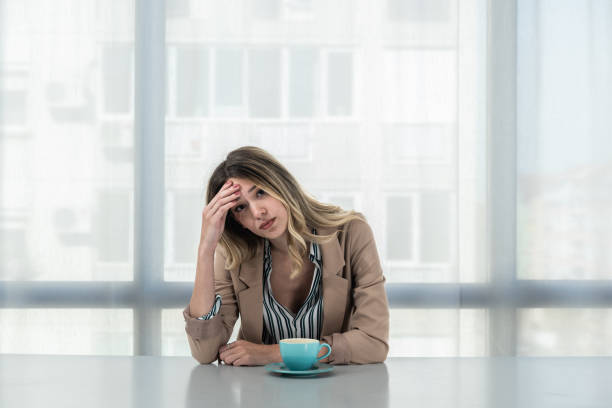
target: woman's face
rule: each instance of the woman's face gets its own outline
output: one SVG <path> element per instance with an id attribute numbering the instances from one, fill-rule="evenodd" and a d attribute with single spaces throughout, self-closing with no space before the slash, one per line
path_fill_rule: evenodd
<path id="1" fill-rule="evenodd" d="M 245 228 L 249 230 L 256 235 L 269 239 L 274 239 L 284 235 L 287 229 L 288 216 L 285 208 L 280 201 L 271 196 L 264 190 L 259 187 L 249 180 L 240 178 L 230 178 L 229 181 L 239 185 L 240 196 L 236 204 L 230 210 L 237 221 Z"/>

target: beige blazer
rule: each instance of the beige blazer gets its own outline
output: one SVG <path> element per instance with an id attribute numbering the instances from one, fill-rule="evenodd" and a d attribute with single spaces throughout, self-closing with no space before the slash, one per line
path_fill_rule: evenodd
<path id="1" fill-rule="evenodd" d="M 320 245 L 323 265 L 322 276 L 323 306 L 322 339 L 333 348 L 329 358 L 330 364 L 372 363 L 385 361 L 388 351 L 389 317 L 388 303 L 384 285 L 385 281 L 371 228 L 365 221 L 353 220 L 343 226 L 336 239 Z M 183 311 L 189 344 L 193 357 L 203 365 L 217 360 L 219 347 L 228 342 L 239 313 L 242 318 L 238 338 L 262 345 L 263 318 L 263 250 L 259 250 L 255 257 L 233 270 L 217 269 L 222 271 L 215 274 L 215 290 L 222 298 L 222 305 L 216 316 L 209 320 L 198 320 L 190 315 L 189 306 Z M 215 257 L 215 266 L 225 265 L 225 259 L 217 249 Z M 333 229 L 320 228 L 317 232 L 321 235 L 332 233 Z"/>

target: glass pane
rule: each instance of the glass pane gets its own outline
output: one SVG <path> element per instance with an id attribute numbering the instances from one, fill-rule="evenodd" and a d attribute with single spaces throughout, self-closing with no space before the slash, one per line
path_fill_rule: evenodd
<path id="1" fill-rule="evenodd" d="M 386 0 L 373 9 L 361 2 L 341 1 L 323 10 L 314 2 L 246 2 L 238 2 L 232 12 L 224 5 L 208 6 L 200 19 L 194 18 L 194 2 L 189 2 L 189 17 L 167 16 L 166 40 L 172 50 L 177 44 L 207 44 L 210 71 L 192 75 L 211 77 L 210 113 L 206 118 L 168 116 L 166 123 L 166 184 L 167 188 L 166 279 L 194 281 L 195 259 L 189 261 L 201 222 L 202 197 L 211 172 L 231 150 L 244 145 L 260 146 L 276 156 L 309 192 L 318 193 L 333 204 L 359 207 L 371 224 L 389 282 L 483 282 L 489 278 L 486 266 L 487 226 L 482 215 L 487 207 L 486 75 L 487 11 L 485 2 L 453 2 L 411 3 L 425 20 L 413 29 L 412 24 L 386 24 Z M 192 203 L 193 219 L 177 214 L 170 204 L 176 191 L 191 191 L 201 197 Z M 366 42 L 354 23 L 364 16 L 382 33 L 376 44 Z M 171 71 L 176 57 L 169 52 L 167 65 Z M 426 194 L 443 191 L 446 198 Z M 218 38 L 230 38 L 232 42 L 220 44 Z M 292 18 L 308 12 L 309 18 Z M 365 198 L 383 197 L 382 201 Z"/>
<path id="2" fill-rule="evenodd" d="M 5 89 L 7 90 L 0 90 L 0 119 L 6 126 L 17 125 L 25 125 L 27 122 L 27 91 L 17 89 L 11 90 Z M 0 75 L 0 84 L 6 81 Z"/>
<path id="3" fill-rule="evenodd" d="M 251 0 L 251 8 L 252 14 L 254 18 L 265 19 L 278 19 L 280 15 L 280 8 L 281 0 Z"/>
<path id="4" fill-rule="evenodd" d="M 311 151 L 311 127 L 308 125 L 298 124 L 292 125 L 270 124 L 264 124 L 252 127 L 252 134 L 251 139 L 255 144 L 271 153 L 280 160 L 287 160 L 308 159 Z"/>
<path id="5" fill-rule="evenodd" d="M 439 263 L 450 262 L 451 236 L 451 225 L 450 198 L 448 192 L 426 192 L 421 195 L 420 234 L 420 260 L 424 263 Z"/>
<path id="6" fill-rule="evenodd" d="M 429 22 L 437 22 L 449 19 L 451 14 L 450 0 L 387 0 L 387 14 L 390 20 L 395 21 L 407 21 L 412 23 L 421 24 Z"/>
<path id="7" fill-rule="evenodd" d="M 99 206 L 99 214 L 97 218 L 98 224 L 98 261 L 103 262 L 116 262 L 125 263 L 129 261 L 131 257 L 130 252 L 131 247 L 130 224 L 131 204 L 129 194 L 125 192 L 115 191 L 103 191 L 98 193 L 97 201 Z"/>
<path id="8" fill-rule="evenodd" d="M 384 87 L 384 91 L 388 98 L 382 99 L 384 116 L 388 120 L 402 121 L 414 123 L 434 123 L 439 124 L 456 122 L 457 70 L 457 52 L 453 50 L 425 50 L 388 50 L 383 55 L 383 76 L 381 80 Z"/>
<path id="9" fill-rule="evenodd" d="M 413 236 L 414 226 L 413 199 L 410 197 L 390 197 L 387 201 L 387 223 L 386 227 L 387 233 L 387 259 L 392 260 L 411 260 L 413 257 Z"/>
<path id="10" fill-rule="evenodd" d="M 190 13 L 190 0 L 166 0 L 166 15 L 168 19 L 175 18 L 181 18 L 188 17 Z"/>
<path id="11" fill-rule="evenodd" d="M 242 50 L 226 49 L 217 49 L 216 56 L 215 74 L 216 80 L 215 87 L 215 99 L 217 106 L 238 106 L 242 105 L 242 93 L 243 89 L 242 80 L 243 71 L 242 54 Z"/>
<path id="12" fill-rule="evenodd" d="M 311 49 L 293 49 L 290 53 L 289 81 L 290 79 L 289 92 L 290 104 L 289 108 L 291 117 L 312 117 L 315 109 L 315 100 L 317 88 L 316 86 L 317 58 L 317 54 L 315 50 Z"/>
<path id="13" fill-rule="evenodd" d="M 357 210 L 355 204 L 355 198 L 350 196 L 344 196 L 330 195 L 328 201 L 334 205 L 340 206 L 342 208 L 346 210 Z"/>
<path id="14" fill-rule="evenodd" d="M 352 115 L 353 96 L 353 66 L 352 55 L 349 53 L 330 53 L 328 56 L 328 76 L 327 80 L 328 94 L 328 114 L 331 116 L 348 116 Z"/>
<path id="15" fill-rule="evenodd" d="M 385 144 L 389 156 L 394 162 L 401 163 L 436 162 L 450 162 L 453 149 L 453 140 L 456 134 L 456 128 L 450 125 L 434 124 L 393 124 L 384 126 L 382 130 L 385 138 Z"/>
<path id="16" fill-rule="evenodd" d="M 177 263 L 187 263 L 192 264 L 197 256 L 197 249 L 199 242 L 201 224 L 196 222 L 202 211 L 200 204 L 200 194 L 197 192 L 176 192 L 174 195 L 174 207 L 172 212 L 175 221 L 173 226 L 174 246 L 173 261 Z"/>
<path id="17" fill-rule="evenodd" d="M 131 103 L 133 90 L 132 79 L 133 63 L 132 58 L 133 52 L 132 45 L 115 44 L 104 46 L 102 52 L 103 85 L 104 99 L 104 112 L 109 114 L 118 113 L 129 113 L 131 110 Z"/>
<path id="18" fill-rule="evenodd" d="M 518 312 L 518 337 L 517 354 L 525 356 L 612 356 L 612 309 L 560 309 L 548 308 L 546 309 L 523 309 Z"/>
<path id="19" fill-rule="evenodd" d="M 277 50 L 263 50 L 249 50 L 249 103 L 250 115 L 253 117 L 276 117 L 280 116 L 280 52 Z"/>
<path id="20" fill-rule="evenodd" d="M 132 280 L 133 224 L 133 172 L 134 4 L 132 0 L 120 1 L 74 0 L 25 2 L 13 0 L 2 2 L 0 48 L 0 250 L 0 280 L 23 281 L 59 281 Z"/>
<path id="21" fill-rule="evenodd" d="M 0 309 L 0 354 L 10 353 L 15 354 L 51 354 L 74 355 L 133 355 L 134 334 L 133 329 L 133 313 L 130 309 Z"/>
<path id="22" fill-rule="evenodd" d="M 429 309 L 390 309 L 390 342 L 389 357 L 474 357 L 487 355 L 487 335 L 486 312 L 481 309 L 451 309 L 447 310 Z"/>
<path id="23" fill-rule="evenodd" d="M 568 279 L 573 280 L 612 279 L 612 194 L 612 115 L 612 74 L 612 19 L 612 3 L 603 1 L 586 4 L 572 1 L 548 2 L 519 1 L 518 74 L 517 117 L 518 135 L 518 229 L 518 276 L 522 279 Z"/>
<path id="24" fill-rule="evenodd" d="M 200 49 L 192 47 L 181 47 L 177 49 L 176 58 L 176 116 L 207 116 L 209 111 L 208 101 L 209 95 L 209 85 L 208 74 L 209 70 L 208 53 L 207 49 Z"/>

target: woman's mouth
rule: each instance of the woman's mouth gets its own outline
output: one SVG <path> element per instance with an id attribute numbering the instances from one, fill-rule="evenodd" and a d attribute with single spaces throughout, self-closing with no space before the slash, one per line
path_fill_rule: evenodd
<path id="1" fill-rule="evenodd" d="M 275 221 L 275 218 L 273 218 L 262 225 L 261 224 L 260 229 L 265 230 L 271 227 Z"/>

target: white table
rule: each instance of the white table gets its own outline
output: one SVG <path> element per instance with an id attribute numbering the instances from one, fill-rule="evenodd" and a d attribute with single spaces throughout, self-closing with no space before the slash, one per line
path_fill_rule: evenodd
<path id="1" fill-rule="evenodd" d="M 336 366 L 332 373 L 310 378 L 291 378 L 268 373 L 263 367 L 201 366 L 189 357 L 124 357 L 0 355 L 0 408 L 27 407 L 216 407 L 220 408 L 235 407 L 373 407 L 490 407 L 494 408 L 517 407 L 612 407 L 612 358 L 393 358 L 382 364 L 359 366 Z"/>

